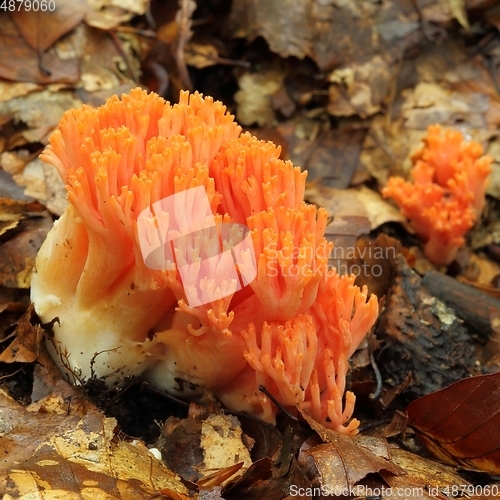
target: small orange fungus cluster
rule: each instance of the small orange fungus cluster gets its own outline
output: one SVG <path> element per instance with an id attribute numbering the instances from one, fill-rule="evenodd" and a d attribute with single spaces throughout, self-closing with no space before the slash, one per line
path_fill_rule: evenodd
<path id="1" fill-rule="evenodd" d="M 222 104 L 197 94 L 181 93 L 180 102 L 172 106 L 156 95 L 137 89 L 119 99 L 116 95 L 99 108 L 84 107 L 66 112 L 41 159 L 55 166 L 67 186 L 69 207 L 53 227 L 38 255 L 32 282 L 32 301 L 44 323 L 57 317 L 50 349 L 60 366 L 80 381 L 95 374 L 113 384 L 124 376 L 143 375 L 158 387 L 186 397 L 195 387 L 210 389 L 229 409 L 249 412 L 273 423 L 278 408 L 258 387 L 262 385 L 284 407 L 293 410 L 297 406 L 322 423 L 341 432 L 356 432 L 358 422 L 351 419 L 355 397 L 344 389 L 349 358 L 377 319 L 377 298 L 354 285 L 354 276 L 341 276 L 326 267 L 331 246 L 324 237 L 328 213 L 303 201 L 306 173 L 279 158 L 281 150 L 273 144 L 243 133 Z M 178 269 L 180 256 L 163 269 L 148 267 L 141 252 L 138 216 L 165 198 L 202 185 L 217 228 L 229 223 L 247 225 L 255 254 L 256 279 L 238 290 L 229 278 L 234 262 L 221 259 L 213 270 L 216 281 L 204 277 L 195 293 L 202 306 L 191 306 Z M 174 203 L 169 213 L 154 213 L 151 224 L 164 227 L 196 226 L 199 206 L 185 197 L 186 203 Z M 199 235 L 186 253 L 197 263 L 206 241 Z M 206 301 L 217 286 L 227 291 L 222 298 Z M 190 274 L 198 273 L 198 266 L 190 266 Z"/>
<path id="2" fill-rule="evenodd" d="M 428 259 L 439 265 L 446 265 L 452 262 L 459 248 L 465 243 L 464 235 L 474 224 L 481 213 L 485 202 L 485 193 L 492 160 L 489 156 L 483 155 L 483 147 L 476 141 L 465 141 L 460 131 L 448 129 L 443 130 L 439 125 L 433 125 L 428 128 L 427 135 L 424 139 L 425 146 L 411 157 L 415 165 L 411 171 L 413 184 L 399 177 L 391 177 L 383 191 L 383 195 L 394 199 L 405 216 L 409 218 L 416 232 L 425 243 L 424 252 Z"/>

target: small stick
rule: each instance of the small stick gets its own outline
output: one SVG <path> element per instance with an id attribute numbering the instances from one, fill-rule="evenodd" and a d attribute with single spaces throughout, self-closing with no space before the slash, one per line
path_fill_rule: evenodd
<path id="1" fill-rule="evenodd" d="M 383 383 L 382 377 L 375 360 L 374 354 L 372 349 L 369 349 L 369 357 L 371 365 L 375 375 L 376 381 L 376 388 L 374 392 L 369 395 L 369 399 L 376 401 L 381 398 Z"/>
<path id="2" fill-rule="evenodd" d="M 286 416 L 294 421 L 298 422 L 298 419 L 286 410 L 277 400 L 263 385 L 260 385 L 258 389 L 266 395 Z"/>

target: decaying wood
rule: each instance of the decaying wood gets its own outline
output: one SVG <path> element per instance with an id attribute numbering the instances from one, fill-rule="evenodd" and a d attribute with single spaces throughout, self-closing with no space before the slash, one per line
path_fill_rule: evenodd
<path id="1" fill-rule="evenodd" d="M 450 307 L 455 310 L 456 314 L 481 334 L 488 338 L 492 331 L 492 326 L 491 322 L 492 318 L 500 316 L 500 300 L 494 298 L 478 290 L 473 287 L 462 283 L 453 278 L 432 270 L 427 272 L 423 278 L 422 283 L 433 296 L 437 297 L 444 302 Z"/>
<path id="2" fill-rule="evenodd" d="M 412 376 L 412 383 L 406 387 L 402 393 L 403 399 L 408 401 L 442 388 L 468 376 L 474 352 L 474 343 L 467 330 L 452 309 L 448 307 L 424 288 L 420 276 L 411 269 L 404 257 L 400 253 L 395 260 L 393 269 L 394 281 L 387 298 L 385 309 L 380 318 L 375 332 L 382 345 L 377 354 L 377 362 L 384 379 L 385 390 L 402 385 L 410 372 Z"/>

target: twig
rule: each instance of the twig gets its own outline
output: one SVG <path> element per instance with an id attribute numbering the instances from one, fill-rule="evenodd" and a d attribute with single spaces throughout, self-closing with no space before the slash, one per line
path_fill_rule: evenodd
<path id="1" fill-rule="evenodd" d="M 259 391 L 264 393 L 286 416 L 294 421 L 298 422 L 298 419 L 286 410 L 277 400 L 262 384 L 258 387 Z"/>
<path id="2" fill-rule="evenodd" d="M 192 15 L 196 8 L 196 2 L 193 0 L 179 0 L 180 6 L 176 16 L 176 21 L 178 28 L 178 36 L 176 49 L 174 55 L 182 82 L 185 88 L 191 91 L 193 90 L 193 86 L 189 74 L 185 60 L 185 48 L 193 33 L 192 30 Z"/>
<path id="3" fill-rule="evenodd" d="M 369 347 L 369 357 L 371 365 L 375 375 L 376 383 L 376 388 L 374 392 L 369 395 L 369 398 L 374 401 L 377 401 L 381 396 L 382 392 L 383 380 L 375 360 L 373 350 Z"/>

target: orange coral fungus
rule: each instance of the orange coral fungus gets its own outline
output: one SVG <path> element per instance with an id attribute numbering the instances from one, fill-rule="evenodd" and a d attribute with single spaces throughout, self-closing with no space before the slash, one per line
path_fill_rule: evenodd
<path id="1" fill-rule="evenodd" d="M 454 260 L 459 247 L 465 243 L 464 235 L 473 225 L 483 208 L 485 200 L 485 191 L 492 160 L 489 156 L 483 155 L 483 147 L 475 141 L 466 142 L 459 131 L 448 129 L 442 130 L 439 125 L 433 125 L 428 128 L 427 135 L 424 139 L 425 146 L 413 155 L 414 166 L 411 172 L 414 183 L 410 183 L 399 177 L 391 177 L 382 192 L 384 197 L 392 197 L 400 207 L 404 215 L 410 219 L 417 233 L 425 242 L 424 253 L 430 260 L 439 265 L 446 265 Z"/>
<path id="2" fill-rule="evenodd" d="M 50 349 L 62 367 L 82 380 L 94 374 L 113 382 L 121 376 L 143 374 L 157 386 L 186 396 L 196 385 L 211 390 L 231 409 L 249 411 L 272 422 L 278 409 L 259 388 L 261 384 L 285 408 L 299 407 L 329 427 L 344 432 L 356 432 L 357 421 L 350 421 L 355 396 L 344 392 L 347 361 L 377 318 L 377 299 L 353 285 L 354 277 L 341 276 L 326 267 L 331 247 L 324 238 L 327 213 L 303 202 L 306 173 L 279 158 L 279 148 L 242 132 L 221 104 L 197 94 L 182 93 L 180 103 L 172 106 L 157 96 L 137 89 L 96 109 L 86 106 L 66 113 L 41 159 L 54 165 L 67 185 L 70 206 L 52 229 L 38 256 L 32 282 L 32 300 L 44 323 L 58 317 Z"/>

